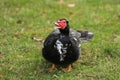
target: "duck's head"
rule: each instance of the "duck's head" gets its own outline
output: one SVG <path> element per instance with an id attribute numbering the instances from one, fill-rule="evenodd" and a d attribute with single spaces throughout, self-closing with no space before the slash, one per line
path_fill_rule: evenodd
<path id="1" fill-rule="evenodd" d="M 58 19 L 56 23 L 55 21 L 55 26 L 60 29 L 63 30 L 68 26 L 68 21 L 65 19 L 59 19 L 59 21 Z"/>

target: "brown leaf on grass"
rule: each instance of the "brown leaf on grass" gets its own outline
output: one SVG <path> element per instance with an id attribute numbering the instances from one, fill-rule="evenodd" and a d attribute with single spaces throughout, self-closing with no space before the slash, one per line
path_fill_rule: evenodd
<path id="1" fill-rule="evenodd" d="M 1 73 L 0 72 L 0 77 L 4 77 L 6 75 Z"/>
<path id="2" fill-rule="evenodd" d="M 19 39 L 20 39 L 21 35 L 21 33 L 17 32 L 13 34 L 13 37 Z"/>
<path id="3" fill-rule="evenodd" d="M 59 77 L 55 74 L 51 77 L 53 78 L 57 78 Z"/>
<path id="4" fill-rule="evenodd" d="M 22 28 L 20 32 L 20 33 L 24 33 L 25 32 L 25 28 Z"/>
<path id="5" fill-rule="evenodd" d="M 3 58 L 4 57 L 4 53 L 0 52 L 0 58 Z"/>
<path id="6" fill-rule="evenodd" d="M 42 17 L 46 16 L 46 12 L 44 10 L 41 14 L 41 16 L 44 16 Z"/>
<path id="7" fill-rule="evenodd" d="M 12 37 L 15 38 L 20 39 L 21 38 L 23 33 L 25 33 L 26 29 L 25 31 L 25 28 L 21 28 L 21 30 L 14 33 L 13 33 Z"/>
<path id="8" fill-rule="evenodd" d="M 44 42 L 44 40 L 36 35 L 37 34 L 33 34 L 31 37 L 31 39 L 37 42 Z"/>
<path id="9" fill-rule="evenodd" d="M 97 76 L 92 74 L 80 73 L 74 76 L 78 77 L 81 76 L 87 77 L 96 78 L 97 78 Z"/>
<path id="10" fill-rule="evenodd" d="M 43 39 L 34 37 L 32 37 L 32 39 L 38 42 L 43 42 Z"/>
<path id="11" fill-rule="evenodd" d="M 4 46 L 8 44 L 8 41 L 6 40 L 4 40 L 0 42 L 0 46 L 3 45 L 4 45 Z"/>
<path id="12" fill-rule="evenodd" d="M 13 66 L 9 67 L 9 68 L 10 72 L 13 68 Z"/>
<path id="13" fill-rule="evenodd" d="M 72 8 L 75 7 L 75 4 L 73 3 L 69 4 L 68 3 L 68 7 Z"/>
<path id="14" fill-rule="evenodd" d="M 120 43 L 120 35 L 115 35 L 114 42 L 116 43 Z"/>
<path id="15" fill-rule="evenodd" d="M 18 12 L 20 9 L 19 8 L 15 8 L 15 12 Z"/>
<path id="16" fill-rule="evenodd" d="M 69 14 L 71 17 L 74 13 L 73 12 L 69 12 Z"/>
<path id="17" fill-rule="evenodd" d="M 63 4 L 64 2 L 64 0 L 59 0 L 58 2 L 59 4 Z"/>

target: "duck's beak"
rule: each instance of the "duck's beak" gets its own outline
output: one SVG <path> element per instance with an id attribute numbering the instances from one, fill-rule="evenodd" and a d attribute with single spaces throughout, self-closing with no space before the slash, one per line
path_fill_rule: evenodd
<path id="1" fill-rule="evenodd" d="M 55 24 L 56 28 L 60 28 L 58 23 L 57 22 L 53 23 Z"/>

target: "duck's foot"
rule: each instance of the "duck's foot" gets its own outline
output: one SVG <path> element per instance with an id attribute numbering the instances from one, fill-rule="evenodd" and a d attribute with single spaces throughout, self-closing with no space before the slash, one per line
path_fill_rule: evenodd
<path id="1" fill-rule="evenodd" d="M 72 71 L 73 67 L 72 69 L 72 64 L 69 64 L 65 69 L 64 67 L 63 71 L 68 72 Z"/>
<path id="2" fill-rule="evenodd" d="M 49 72 L 53 71 L 57 69 L 55 64 L 52 64 L 51 68 L 48 69 Z"/>

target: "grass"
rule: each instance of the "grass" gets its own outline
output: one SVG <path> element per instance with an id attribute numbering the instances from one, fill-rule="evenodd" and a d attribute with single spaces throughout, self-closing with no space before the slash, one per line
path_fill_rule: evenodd
<path id="1" fill-rule="evenodd" d="M 3 80 L 119 80 L 120 78 L 120 1 L 118 0 L 67 0 L 62 4 L 59 3 L 58 0 L 0 0 L 0 79 Z M 89 43 L 82 44 L 82 50 L 81 59 L 74 63 L 74 70 L 70 72 L 64 72 L 60 70 L 57 70 L 49 73 L 45 70 L 51 66 L 51 63 L 45 61 L 41 54 L 41 50 L 43 42 L 44 41 L 36 41 L 32 39 L 32 37 L 36 37 L 40 39 L 44 40 L 47 35 L 53 30 L 53 22 L 60 18 L 65 18 L 69 20 L 70 24 L 73 29 L 84 30 L 88 30 L 94 32 L 95 35 L 92 41 L 88 42 Z M 72 4 L 73 6 L 70 5 Z"/>

